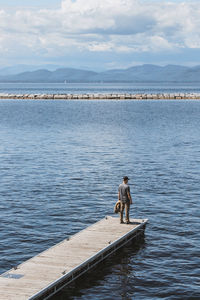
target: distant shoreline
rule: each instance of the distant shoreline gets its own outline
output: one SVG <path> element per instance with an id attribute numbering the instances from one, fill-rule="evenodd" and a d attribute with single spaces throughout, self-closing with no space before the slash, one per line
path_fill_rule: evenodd
<path id="1" fill-rule="evenodd" d="M 99 93 L 89 94 L 13 94 L 1 93 L 0 95 L 0 99 L 21 99 L 46 100 L 161 100 L 163 99 L 168 100 L 172 100 L 191 99 L 200 100 L 200 93 L 157 93 L 151 94 L 139 93 L 135 94 L 123 93 L 119 94 L 119 93 L 109 93 L 104 94 Z"/>

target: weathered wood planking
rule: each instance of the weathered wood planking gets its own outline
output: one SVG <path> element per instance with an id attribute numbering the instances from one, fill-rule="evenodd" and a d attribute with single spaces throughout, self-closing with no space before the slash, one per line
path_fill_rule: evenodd
<path id="1" fill-rule="evenodd" d="M 129 241 L 144 232 L 145 226 L 148 220 L 136 219 L 131 220 L 131 224 L 119 224 L 119 218 L 109 216 L 56 245 L 25 262 L 18 266 L 17 269 L 12 269 L 0 276 L 0 290 L 1 300 L 26 300 L 24 299 L 34 300 L 47 299 L 71 282 L 113 253 Z"/>

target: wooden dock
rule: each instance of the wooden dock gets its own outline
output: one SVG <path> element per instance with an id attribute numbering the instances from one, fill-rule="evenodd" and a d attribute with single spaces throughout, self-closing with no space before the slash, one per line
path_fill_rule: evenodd
<path id="1" fill-rule="evenodd" d="M 106 258 L 131 240 L 144 233 L 145 227 L 148 219 L 132 219 L 130 224 L 119 224 L 119 218 L 108 216 L 98 222 L 45 251 L 32 258 L 7 272 L 0 275 L 0 300 L 35 300 L 48 299 L 53 295 Z"/>

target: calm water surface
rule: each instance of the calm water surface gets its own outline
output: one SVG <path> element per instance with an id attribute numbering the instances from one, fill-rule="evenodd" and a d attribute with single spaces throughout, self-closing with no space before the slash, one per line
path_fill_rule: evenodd
<path id="1" fill-rule="evenodd" d="M 130 183 L 134 204 L 131 210 L 131 217 L 149 218 L 145 239 L 135 246 L 130 245 L 108 260 L 92 274 L 60 294 L 54 299 L 200 299 L 200 228 L 199 224 L 200 172 L 200 101 L 62 101 L 0 100 L 0 217 L 1 221 L 0 242 L 0 269 L 1 273 L 22 262 L 113 212 L 113 207 L 117 198 L 117 189 L 124 173 L 131 177 Z"/>
<path id="2" fill-rule="evenodd" d="M 19 94 L 78 94 L 101 93 L 103 94 L 108 93 L 157 93 L 200 93 L 200 85 L 197 83 L 171 83 L 168 82 L 164 83 L 127 83 L 66 83 L 68 84 L 60 83 L 50 83 L 48 84 L 44 83 L 38 84 L 40 83 L 0 83 L 0 93 Z"/>

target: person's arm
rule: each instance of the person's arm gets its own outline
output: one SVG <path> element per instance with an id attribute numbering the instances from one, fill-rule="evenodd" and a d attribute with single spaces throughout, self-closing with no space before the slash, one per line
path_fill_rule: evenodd
<path id="1" fill-rule="evenodd" d="M 120 201 L 120 192 L 118 190 L 118 201 Z"/>
<path id="2" fill-rule="evenodd" d="M 130 188 L 127 193 L 128 197 L 130 201 L 130 204 L 132 204 L 132 198 L 130 192 Z"/>

